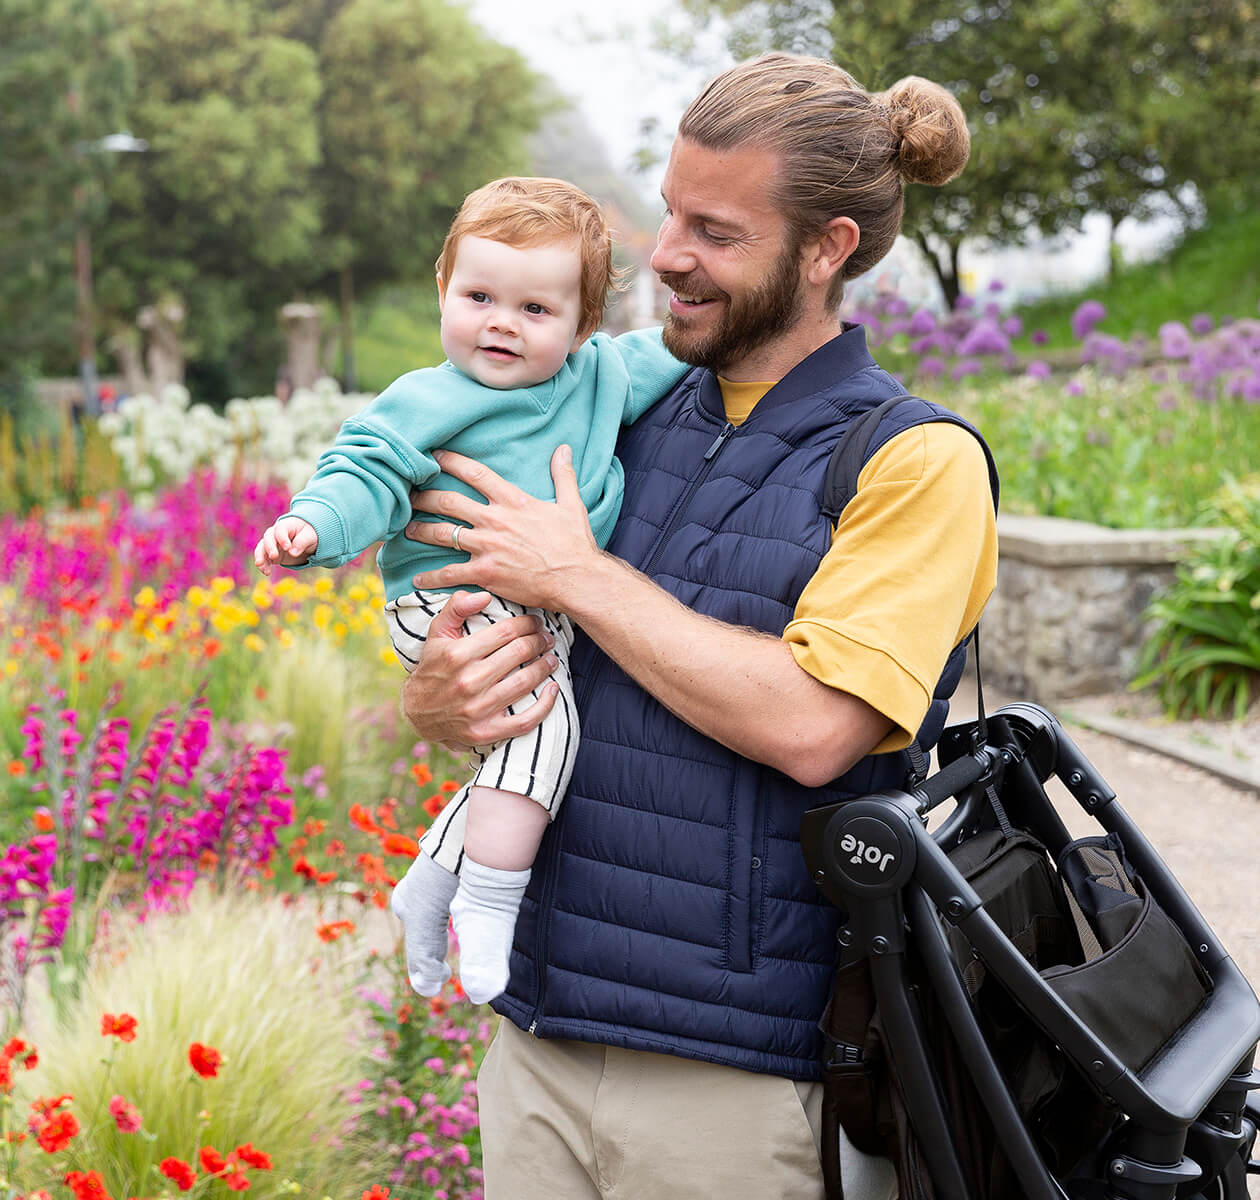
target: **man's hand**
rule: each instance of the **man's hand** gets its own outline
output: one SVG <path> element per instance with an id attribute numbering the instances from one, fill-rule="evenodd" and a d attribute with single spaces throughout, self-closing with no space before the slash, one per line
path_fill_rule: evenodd
<path id="1" fill-rule="evenodd" d="M 255 548 L 254 563 L 264 576 L 270 576 L 272 567 L 277 564 L 289 566 L 304 564 L 316 550 L 318 545 L 318 536 L 315 530 L 308 522 L 293 516 L 286 516 L 281 518 L 265 531 Z"/>
<path id="2" fill-rule="evenodd" d="M 420 490 L 411 493 L 415 510 L 451 519 L 452 523 L 417 521 L 406 527 L 407 538 L 450 548 L 457 528 L 459 549 L 469 552 L 470 560 L 414 576 L 417 588 L 445 588 L 462 584 L 482 586 L 496 594 L 526 606 L 566 611 L 566 600 L 601 553 L 592 534 L 586 509 L 581 499 L 569 448 L 561 445 L 552 457 L 551 470 L 556 492 L 555 503 L 538 500 L 478 462 L 446 450 L 436 456 L 444 472 L 470 485 L 488 499 L 486 505 L 454 491 Z"/>
<path id="3" fill-rule="evenodd" d="M 464 631 L 464 619 L 483 610 L 492 597 L 486 592 L 456 592 L 432 621 L 420 660 L 403 684 L 400 710 L 421 736 L 459 750 L 491 744 L 526 733 L 537 726 L 552 709 L 560 688 L 553 682 L 546 686 L 537 701 L 513 717 L 505 711 L 546 681 L 558 662 L 550 649 L 554 639 L 534 616 L 513 617 L 469 634 Z"/>

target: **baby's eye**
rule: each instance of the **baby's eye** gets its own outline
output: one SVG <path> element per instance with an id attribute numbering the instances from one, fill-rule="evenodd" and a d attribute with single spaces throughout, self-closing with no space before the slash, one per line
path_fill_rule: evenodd
<path id="1" fill-rule="evenodd" d="M 474 302 L 479 304 L 488 302 L 490 298 L 486 293 L 479 291 L 474 291 L 469 294 L 469 298 Z"/>
<path id="2" fill-rule="evenodd" d="M 529 302 L 524 307 L 526 312 L 532 315 L 539 315 L 543 314 L 547 311 L 544 306 L 536 302 Z"/>

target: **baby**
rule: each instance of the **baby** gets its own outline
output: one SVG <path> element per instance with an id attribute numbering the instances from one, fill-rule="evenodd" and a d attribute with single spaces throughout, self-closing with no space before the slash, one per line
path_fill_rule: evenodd
<path id="1" fill-rule="evenodd" d="M 623 476 L 614 452 L 618 432 L 671 390 L 688 370 L 662 347 L 659 330 L 633 332 L 614 339 L 596 331 L 615 277 L 610 229 L 595 202 L 571 183 L 545 178 L 505 178 L 468 195 L 447 235 L 436 269 L 445 364 L 404 374 L 343 426 L 306 487 L 258 541 L 254 562 L 267 575 L 274 564 L 338 567 L 383 538 L 378 560 L 386 589 L 386 616 L 396 653 L 409 670 L 417 663 L 430 621 L 450 597 L 448 592 L 416 591 L 412 576 L 468 557 L 460 549 L 458 527 L 448 550 L 407 539 L 404 529 L 416 516 L 409 501 L 412 487 L 470 489 L 440 472 L 432 452 L 446 448 L 477 459 L 534 496 L 555 499 L 549 464 L 556 446 L 568 444 L 595 539 L 605 545 L 621 505 Z M 536 731 L 474 752 L 475 777 L 455 795 L 420 841 L 420 854 L 393 892 L 392 908 L 404 925 L 409 978 L 417 993 L 436 996 L 450 974 L 446 958 L 448 911 L 461 947 L 461 983 L 473 1002 L 488 1002 L 505 988 L 514 925 L 539 843 L 568 786 L 578 735 L 568 662 L 573 632 L 567 617 L 495 599 L 469 626 L 534 611 L 554 638 L 560 699 Z"/>

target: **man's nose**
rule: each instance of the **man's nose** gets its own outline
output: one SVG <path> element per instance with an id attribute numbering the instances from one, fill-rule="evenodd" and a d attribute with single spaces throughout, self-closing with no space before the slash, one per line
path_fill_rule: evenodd
<path id="1" fill-rule="evenodd" d="M 667 215 L 659 228 L 657 244 L 650 259 L 650 267 L 657 275 L 666 273 L 687 274 L 696 267 L 696 260 L 688 240 L 678 229 L 673 219 Z"/>

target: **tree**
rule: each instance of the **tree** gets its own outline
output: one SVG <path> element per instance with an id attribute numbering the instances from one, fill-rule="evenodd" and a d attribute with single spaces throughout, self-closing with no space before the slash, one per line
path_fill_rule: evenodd
<path id="1" fill-rule="evenodd" d="M 248 376 L 253 346 L 261 340 L 271 358 L 279 341 L 276 312 L 317 253 L 321 203 L 311 186 L 312 171 L 321 157 L 315 119 L 321 84 L 315 55 L 300 42 L 264 30 L 258 6 L 233 0 L 103 0 L 126 33 L 138 83 L 129 118 L 134 132 L 148 141 L 149 151 L 120 166 L 110 180 L 108 220 L 100 238 L 98 289 L 102 307 L 119 325 L 129 325 L 140 308 L 172 294 L 184 297 L 196 354 L 231 374 Z"/>
<path id="2" fill-rule="evenodd" d="M 1086 213 L 1099 210 L 1113 217 L 1140 215 L 1158 195 L 1177 197 L 1185 183 L 1202 179 L 1206 156 L 1193 154 L 1194 105 L 1181 102 L 1193 77 L 1196 87 L 1232 97 L 1240 110 L 1255 116 L 1254 59 L 1237 48 L 1256 41 L 1246 22 L 1247 0 L 1129 0 L 1124 4 L 1101 4 L 1088 0 L 1050 0 L 1034 5 L 1001 0 L 795 0 L 784 3 L 747 5 L 737 0 L 685 0 L 687 9 L 702 22 L 719 15 L 730 20 L 730 46 L 740 57 L 772 46 L 831 54 L 871 90 L 881 90 L 904 75 L 917 74 L 940 82 L 954 93 L 967 113 L 973 142 L 971 161 L 961 177 L 943 189 L 908 187 L 906 230 L 926 253 L 950 304 L 958 295 L 958 251 L 965 236 L 1007 244 L 1079 225 Z M 1229 14 L 1235 35 L 1222 38 L 1202 31 L 1203 20 Z"/>
<path id="3" fill-rule="evenodd" d="M 56 364 L 68 372 L 73 362 L 76 298 L 74 250 L 77 229 L 97 230 L 101 216 L 100 185 L 111 166 L 105 155 L 91 152 L 95 143 L 122 128 L 131 79 L 123 53 L 97 0 L 0 0 L 0 163 L 0 381 L 36 364 L 51 339 L 65 349 Z"/>
<path id="4" fill-rule="evenodd" d="M 319 117 L 324 159 L 314 183 L 324 202 L 324 263 L 331 267 L 340 309 L 344 383 L 354 388 L 352 317 L 355 292 L 370 291 L 392 280 L 429 278 L 449 221 L 467 193 L 492 178 L 526 168 L 526 140 L 541 118 L 535 78 L 517 52 L 490 39 L 462 10 L 442 0 L 351 0 L 323 25 L 320 52 L 324 85 Z M 320 25 L 309 16 L 319 4 L 303 6 L 310 29 Z M 298 18 L 298 4 L 286 4 L 290 22 Z"/>

